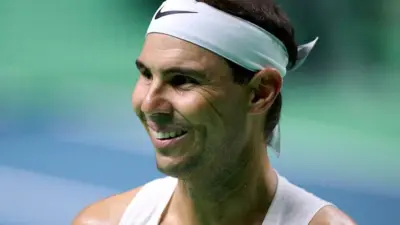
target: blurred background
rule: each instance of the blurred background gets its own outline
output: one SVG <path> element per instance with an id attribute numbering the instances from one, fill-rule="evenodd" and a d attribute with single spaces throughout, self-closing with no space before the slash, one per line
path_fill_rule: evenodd
<path id="1" fill-rule="evenodd" d="M 117 0 L 38 0 L 34 1 L 12 0 L 0 0 L 0 225 L 67 225 L 83 207 L 102 198 L 140 185 L 162 175 L 156 171 L 151 143 L 131 108 L 131 94 L 138 74 L 133 63 L 140 51 L 147 25 L 161 1 Z M 276 0 L 289 14 L 296 31 L 298 43 L 304 43 L 319 35 L 320 39 L 315 50 L 302 68 L 286 77 L 283 93 L 284 101 L 282 124 L 282 153 L 279 160 L 271 154 L 275 168 L 293 182 L 334 203 L 353 217 L 359 224 L 372 225 L 382 224 L 393 225 L 400 224 L 400 102 L 399 79 L 400 31 L 400 1 L 322 0 L 295 1 L 291 0 Z"/>

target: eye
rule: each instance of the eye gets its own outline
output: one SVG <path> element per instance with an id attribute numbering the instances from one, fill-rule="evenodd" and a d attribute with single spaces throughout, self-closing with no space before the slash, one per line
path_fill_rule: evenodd
<path id="1" fill-rule="evenodd" d="M 141 72 L 140 70 L 140 75 L 147 79 L 148 80 L 152 79 L 152 73 L 151 75 L 150 71 L 146 70 L 142 70 Z"/>
<path id="2" fill-rule="evenodd" d="M 171 80 L 170 79 L 170 84 L 175 87 L 180 87 L 188 85 L 198 85 L 199 83 L 196 79 L 192 78 L 192 77 L 179 74 L 174 76 L 173 76 Z"/>

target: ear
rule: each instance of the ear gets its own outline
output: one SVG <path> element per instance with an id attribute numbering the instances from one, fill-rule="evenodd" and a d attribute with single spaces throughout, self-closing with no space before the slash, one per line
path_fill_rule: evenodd
<path id="1" fill-rule="evenodd" d="M 274 101 L 281 89 L 282 83 L 282 78 L 277 70 L 273 68 L 264 68 L 264 69 L 255 74 L 255 76 L 251 79 L 249 83 L 249 87 L 251 92 L 249 103 L 249 113 L 260 114 L 266 112 L 270 107 Z"/>

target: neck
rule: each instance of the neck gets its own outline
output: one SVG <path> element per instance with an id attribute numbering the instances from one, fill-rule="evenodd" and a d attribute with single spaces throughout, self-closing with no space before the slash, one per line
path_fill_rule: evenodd
<path id="1" fill-rule="evenodd" d="M 223 165 L 223 169 L 218 170 L 208 171 L 201 176 L 196 174 L 195 178 L 191 179 L 179 180 L 177 188 L 171 202 L 171 210 L 177 214 L 179 219 L 179 223 L 183 224 L 210 225 L 261 224 L 265 216 L 275 194 L 277 182 L 276 174 L 270 164 L 265 150 L 265 146 L 260 146 L 261 149 L 252 149 L 244 150 L 238 161 L 229 165 Z M 179 207 L 174 208 L 174 205 L 179 205 Z M 247 154 L 252 151 L 255 154 Z"/>

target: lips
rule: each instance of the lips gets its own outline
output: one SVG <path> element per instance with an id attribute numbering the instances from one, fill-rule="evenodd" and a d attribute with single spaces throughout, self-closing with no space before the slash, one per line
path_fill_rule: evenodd
<path id="1" fill-rule="evenodd" d="M 159 127 L 152 123 L 148 123 L 149 133 L 152 141 L 155 148 L 159 150 L 164 150 L 171 149 L 177 146 L 181 141 L 187 134 L 188 130 L 184 128 L 176 126 L 171 126 Z"/>
<path id="2" fill-rule="evenodd" d="M 166 132 L 158 132 L 151 130 L 152 135 L 154 135 L 156 139 L 163 140 L 171 139 L 179 137 L 187 133 L 187 131 L 181 129 L 181 130 Z"/>
<path id="3" fill-rule="evenodd" d="M 168 153 L 165 151 L 176 148 L 182 141 L 186 136 L 188 132 L 187 131 L 183 132 L 171 132 L 166 134 L 158 132 L 156 132 L 151 129 L 149 131 L 152 142 L 155 148 L 161 151 L 165 154 L 171 154 L 173 153 Z M 173 134 L 176 136 L 171 136 L 169 135 Z M 180 135 L 178 137 L 177 133 L 178 134 Z"/>

